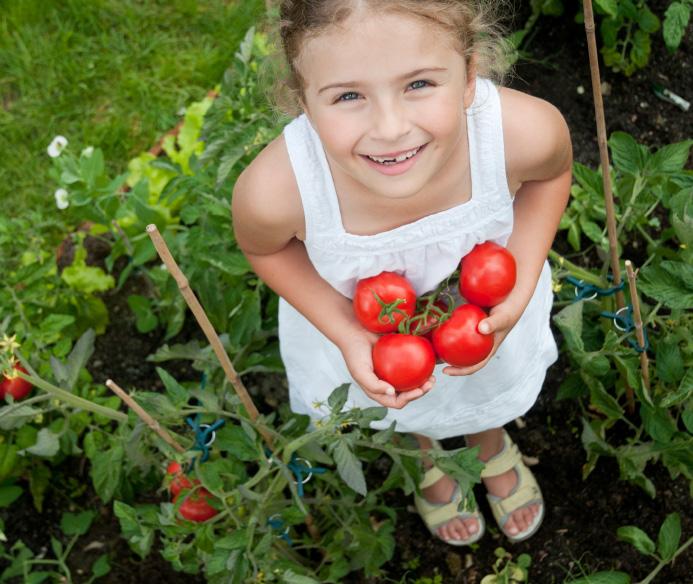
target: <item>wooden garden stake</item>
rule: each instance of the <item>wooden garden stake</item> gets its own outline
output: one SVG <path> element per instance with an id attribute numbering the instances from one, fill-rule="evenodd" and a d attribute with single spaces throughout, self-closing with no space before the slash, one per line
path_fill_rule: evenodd
<path id="1" fill-rule="evenodd" d="M 649 360 L 646 349 L 645 337 L 640 308 L 639 298 L 636 285 L 636 278 L 631 261 L 626 259 L 625 265 L 633 310 L 633 318 L 635 326 L 636 337 L 640 348 L 640 360 L 642 377 L 645 387 L 649 390 L 650 386 L 649 369 Z"/>
<path id="2" fill-rule="evenodd" d="M 259 413 L 252 399 L 232 364 L 212 324 L 191 288 L 187 279 L 178 266 L 155 224 L 149 224 L 146 229 L 160 257 L 166 266 L 169 272 L 176 281 L 181 292 L 213 349 L 227 377 L 253 421 L 258 418 Z M 259 430 L 267 444 L 271 447 L 273 442 L 272 436 L 264 429 Z"/>
<path id="3" fill-rule="evenodd" d="M 596 122 L 601 165 L 603 186 L 607 219 L 607 229 L 610 251 L 610 263 L 615 286 L 621 285 L 621 277 L 614 203 L 609 170 L 609 157 L 607 145 L 606 130 L 603 101 L 602 97 L 594 18 L 591 0 L 583 0 L 585 27 L 587 39 Z M 616 292 L 616 301 L 619 309 L 625 307 L 625 300 L 623 292 L 620 290 Z"/>
<path id="4" fill-rule="evenodd" d="M 180 453 L 186 452 L 186 449 L 181 445 L 149 414 L 128 394 L 113 381 L 109 378 L 104 384 L 111 390 L 131 409 L 144 421 L 147 426 L 155 432 L 167 443 Z"/>

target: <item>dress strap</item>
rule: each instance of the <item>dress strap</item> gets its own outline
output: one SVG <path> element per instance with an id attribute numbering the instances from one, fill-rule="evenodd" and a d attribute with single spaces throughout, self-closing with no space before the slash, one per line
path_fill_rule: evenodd
<path id="1" fill-rule="evenodd" d="M 315 235 L 335 232 L 341 224 L 338 202 L 328 162 L 318 135 L 312 127 L 306 115 L 302 113 L 285 127 L 283 132 L 290 160 L 300 194 L 304 211 L 306 231 L 306 241 L 311 241 Z"/>
<path id="2" fill-rule="evenodd" d="M 472 104 L 467 110 L 468 136 L 470 151 L 470 164 L 475 196 L 485 197 L 491 195 L 503 198 L 512 197 L 508 185 L 506 170 L 501 106 L 499 90 L 491 80 L 484 78 L 477 78 L 475 96 Z"/>

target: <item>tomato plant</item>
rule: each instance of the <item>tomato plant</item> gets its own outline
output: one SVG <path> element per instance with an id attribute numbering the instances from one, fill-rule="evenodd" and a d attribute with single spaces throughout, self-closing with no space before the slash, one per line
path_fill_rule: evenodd
<path id="1" fill-rule="evenodd" d="M 484 310 L 473 304 L 466 304 L 456 308 L 450 318 L 433 331 L 433 345 L 437 355 L 451 365 L 459 367 L 472 366 L 484 360 L 490 353 L 493 347 L 493 335 L 484 335 L 478 331 L 478 323 L 488 316 Z"/>
<path id="2" fill-rule="evenodd" d="M 184 473 L 179 462 L 170 462 L 167 468 L 167 475 L 171 477 L 169 485 L 169 489 L 173 497 L 177 497 L 181 490 L 186 489 L 191 489 L 196 484 L 200 484 L 196 479 L 193 483 Z"/>
<path id="3" fill-rule="evenodd" d="M 416 293 L 408 280 L 404 277 L 393 272 L 384 271 L 375 276 L 359 280 L 356 286 L 353 301 L 354 312 L 358 320 L 367 330 L 377 333 L 387 333 L 396 331 L 400 322 L 406 317 L 410 317 L 414 314 L 416 302 Z"/>
<path id="4" fill-rule="evenodd" d="M 21 400 L 29 394 L 32 388 L 32 384 L 18 375 L 17 372 L 28 373 L 24 367 L 16 361 L 13 366 L 14 370 L 4 374 L 2 380 L 0 383 L 0 399 L 4 399 L 6 395 L 12 396 L 15 401 Z"/>
<path id="5" fill-rule="evenodd" d="M 516 265 L 514 257 L 506 248 L 492 242 L 485 242 L 475 246 L 472 251 L 463 258 L 460 265 L 461 273 L 459 283 L 459 291 L 467 301 L 482 307 L 491 307 L 497 305 L 505 299 L 514 287 L 516 279 Z"/>
<path id="6" fill-rule="evenodd" d="M 429 341 L 425 338 L 420 336 L 401 334 L 389 334 L 380 337 L 374 346 L 372 354 L 375 374 L 380 378 L 388 382 L 399 392 L 409 391 L 420 387 L 428 380 L 432 373 L 435 365 L 435 354 Z"/>
<path id="7" fill-rule="evenodd" d="M 204 488 L 202 487 L 197 490 L 190 493 L 182 503 L 179 509 L 181 516 L 190 521 L 195 522 L 204 522 L 218 514 L 219 511 L 208 503 L 215 498 Z M 173 499 L 175 504 L 178 498 L 178 494 Z"/>

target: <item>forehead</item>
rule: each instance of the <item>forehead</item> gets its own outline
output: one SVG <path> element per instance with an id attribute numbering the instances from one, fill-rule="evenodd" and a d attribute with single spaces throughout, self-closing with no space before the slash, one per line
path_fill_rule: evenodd
<path id="1" fill-rule="evenodd" d="M 455 50 L 454 41 L 441 27 L 427 23 L 421 18 L 394 13 L 369 11 L 354 14 L 344 21 L 307 40 L 304 44 L 297 65 L 308 89 L 338 81 L 360 81 L 366 83 L 388 77 L 395 78 L 415 69 L 430 67 L 459 65 L 464 62 L 462 56 Z"/>

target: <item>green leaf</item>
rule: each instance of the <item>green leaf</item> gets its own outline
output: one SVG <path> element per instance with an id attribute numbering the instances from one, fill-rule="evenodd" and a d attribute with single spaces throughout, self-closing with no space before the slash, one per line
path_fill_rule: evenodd
<path id="1" fill-rule="evenodd" d="M 595 378 L 589 378 L 590 400 L 593 405 L 610 419 L 615 420 L 622 418 L 624 413 L 622 408 L 616 399 L 608 393 L 603 384 Z"/>
<path id="2" fill-rule="evenodd" d="M 624 132 L 617 132 L 612 133 L 608 141 L 615 167 L 624 172 L 633 175 L 638 175 L 643 170 L 650 155 L 646 147 L 637 143 L 635 139 L 630 135 Z"/>
<path id="3" fill-rule="evenodd" d="M 129 295 L 127 298 L 128 305 L 135 315 L 136 319 L 136 326 L 139 333 L 147 333 L 155 329 L 158 325 L 158 319 L 151 306 L 150 300 L 148 298 L 141 295 Z"/>
<path id="4" fill-rule="evenodd" d="M 652 407 L 642 402 L 640 409 L 640 415 L 646 431 L 654 440 L 664 443 L 669 443 L 676 430 L 675 422 L 670 416 L 667 410 L 662 408 Z"/>
<path id="5" fill-rule="evenodd" d="M 616 18 L 618 14 L 618 0 L 596 0 L 595 3 L 602 11 L 613 18 Z"/>
<path id="6" fill-rule="evenodd" d="M 132 550 L 144 559 L 150 552 L 154 539 L 155 532 L 141 520 L 136 509 L 120 501 L 115 501 L 113 506 L 114 512 L 120 523 L 122 534 L 127 540 Z"/>
<path id="7" fill-rule="evenodd" d="M 649 34 L 640 29 L 635 31 L 632 39 L 633 45 L 630 54 L 632 63 L 639 68 L 643 68 L 647 66 L 651 52 L 651 38 Z"/>
<path id="8" fill-rule="evenodd" d="M 571 352 L 580 352 L 584 351 L 584 344 L 581 337 L 582 333 L 583 319 L 582 315 L 584 302 L 580 301 L 569 305 L 563 309 L 553 317 L 555 324 L 561 331 Z"/>
<path id="9" fill-rule="evenodd" d="M 122 473 L 122 465 L 124 457 L 124 451 L 121 445 L 115 445 L 110 450 L 98 452 L 91 460 L 92 465 L 90 472 L 94 486 L 97 493 L 104 502 L 109 502 L 112 498 L 119 485 Z"/>
<path id="10" fill-rule="evenodd" d="M 257 448 L 255 444 L 248 436 L 244 430 L 239 426 L 227 425 L 216 431 L 216 437 L 215 446 L 231 454 L 239 460 L 247 462 L 257 461 L 259 456 Z"/>
<path id="11" fill-rule="evenodd" d="M 349 382 L 341 385 L 334 389 L 328 398 L 328 404 L 332 412 L 340 412 L 345 404 L 348 398 L 348 394 L 350 386 Z"/>
<path id="12" fill-rule="evenodd" d="M 211 257 L 207 256 L 199 259 L 201 262 L 221 271 L 231 276 L 242 276 L 252 272 L 252 268 L 243 254 L 239 252 L 227 252 L 218 257 Z"/>
<path id="13" fill-rule="evenodd" d="M 245 290 L 242 292 L 241 301 L 229 314 L 229 338 L 233 346 L 240 347 L 247 344 L 253 337 L 257 331 L 261 330 L 262 324 L 260 295 L 258 289 L 254 290 Z"/>
<path id="14" fill-rule="evenodd" d="M 689 22 L 690 14 L 690 9 L 689 5 L 682 2 L 672 2 L 664 13 L 663 36 L 667 47 L 670 52 L 675 51 L 679 46 L 682 40 Z"/>
<path id="15" fill-rule="evenodd" d="M 102 554 L 92 565 L 92 573 L 94 578 L 100 578 L 111 572 L 111 568 L 108 557 L 108 554 Z"/>
<path id="16" fill-rule="evenodd" d="M 6 486 L 0 486 L 0 508 L 8 507 L 10 505 L 22 495 L 23 491 L 21 487 L 14 485 L 10 485 Z"/>
<path id="17" fill-rule="evenodd" d="M 283 574 L 282 578 L 282 582 L 285 582 L 287 584 L 320 584 L 320 581 L 316 580 L 311 577 L 297 574 L 290 569 Z"/>
<path id="18" fill-rule="evenodd" d="M 636 526 L 624 526 L 617 529 L 617 537 L 621 540 L 631 544 L 642 554 L 647 555 L 653 555 L 655 551 L 655 544 L 645 532 Z"/>
<path id="19" fill-rule="evenodd" d="M 685 371 L 682 354 L 677 341 L 665 338 L 657 344 L 656 351 L 656 366 L 657 376 L 666 383 L 677 383 L 683 378 Z"/>
<path id="20" fill-rule="evenodd" d="M 651 11 L 647 5 L 643 5 L 638 12 L 638 25 L 644 32 L 650 34 L 656 32 L 660 27 L 660 22 L 658 17 Z"/>
<path id="21" fill-rule="evenodd" d="M 338 440 L 333 452 L 333 457 L 337 465 L 338 473 L 348 486 L 358 493 L 364 496 L 367 494 L 367 488 L 361 462 L 354 454 L 351 450 L 347 442 L 343 439 Z"/>
<path id="22" fill-rule="evenodd" d="M 47 344 L 51 344 L 56 342 L 60 339 L 62 331 L 66 328 L 75 323 L 75 316 L 67 314 L 52 313 L 42 321 L 39 326 L 39 331 L 42 341 Z"/>
<path id="23" fill-rule="evenodd" d="M 33 499 L 34 505 L 39 512 L 41 512 L 45 494 L 50 482 L 52 476 L 50 468 L 41 462 L 40 464 L 32 466 L 30 473 L 29 480 L 30 491 Z"/>
<path id="24" fill-rule="evenodd" d="M 72 265 L 65 268 L 60 276 L 72 289 L 85 294 L 93 294 L 97 292 L 104 292 L 114 287 L 115 283 L 114 277 L 106 274 L 100 267 Z"/>
<path id="25" fill-rule="evenodd" d="M 96 515 L 96 512 L 90 510 L 77 513 L 64 512 L 62 516 L 60 526 L 64 534 L 69 536 L 76 535 L 83 535 L 87 533 Z"/>
<path id="26" fill-rule="evenodd" d="M 20 454 L 26 452 L 36 455 L 49 458 L 56 455 L 60 448 L 60 435 L 53 433 L 49 428 L 45 427 L 39 430 L 36 443 L 32 446 L 17 453 Z"/>
<path id="27" fill-rule="evenodd" d="M 678 513 L 672 513 L 667 516 L 660 529 L 658 536 L 658 552 L 662 559 L 667 562 L 673 558 L 678 548 L 681 535 L 681 521 Z"/>
<path id="28" fill-rule="evenodd" d="M 651 158 L 647 169 L 651 169 L 648 174 L 661 173 L 672 173 L 680 171 L 686 166 L 693 140 L 685 140 L 683 141 L 663 146 L 656 151 Z"/>
<path id="29" fill-rule="evenodd" d="M 665 408 L 668 408 L 681 403 L 685 403 L 693 397 L 693 369 L 688 368 L 677 390 L 676 391 L 665 395 L 661 400 L 660 405 Z"/>
<path id="30" fill-rule="evenodd" d="M 156 371 L 164 385 L 167 393 L 174 404 L 179 405 L 185 404 L 188 400 L 190 396 L 189 391 L 184 387 L 172 376 L 165 370 L 160 367 L 156 367 Z"/>
<path id="31" fill-rule="evenodd" d="M 693 265 L 678 261 L 665 260 L 656 265 L 651 264 L 645 267 L 640 271 L 639 284 L 639 289 L 645 294 L 673 309 L 687 309 L 693 306 Z"/>
<path id="32" fill-rule="evenodd" d="M 65 381 L 65 389 L 72 390 L 76 383 L 81 369 L 86 366 L 94 351 L 95 330 L 89 329 L 84 332 L 76 343 L 67 359 L 66 363 L 67 377 Z"/>
<path id="33" fill-rule="evenodd" d="M 631 579 L 629 575 L 623 572 L 617 571 L 602 571 L 574 580 L 567 581 L 566 584 L 631 584 Z"/>

